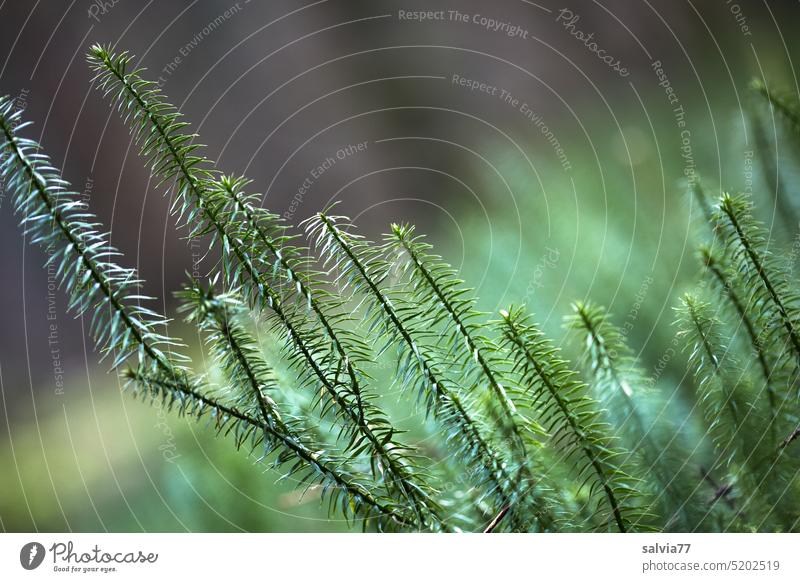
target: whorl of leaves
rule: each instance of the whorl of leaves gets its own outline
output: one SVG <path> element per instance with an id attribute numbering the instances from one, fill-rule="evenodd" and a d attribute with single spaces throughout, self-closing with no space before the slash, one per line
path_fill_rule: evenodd
<path id="1" fill-rule="evenodd" d="M 408 524 L 409 518 L 390 502 L 377 500 L 367 487 L 358 483 L 341 466 L 341 462 L 309 449 L 300 438 L 286 433 L 255 415 L 223 402 L 212 394 L 210 389 L 191 377 L 185 366 L 188 360 L 173 351 L 181 342 L 165 335 L 161 330 L 167 323 L 166 319 L 140 304 L 150 298 L 140 295 L 141 283 L 134 270 L 121 267 L 115 262 L 122 254 L 110 245 L 107 233 L 99 230 L 100 225 L 77 194 L 72 191 L 35 142 L 15 135 L 27 124 L 18 124 L 19 114 L 8 99 L 0 97 L 0 129 L 4 138 L 0 150 L 0 176 L 14 196 L 15 209 L 22 217 L 22 225 L 31 241 L 44 247 L 62 285 L 70 294 L 69 308 L 78 315 L 90 315 L 93 339 L 99 350 L 113 357 L 113 367 L 120 367 L 137 354 L 136 363 L 124 373 L 133 391 L 152 400 L 157 399 L 167 408 L 197 419 L 210 415 L 218 432 L 234 432 L 237 446 L 248 440 L 269 452 L 280 446 L 282 451 L 275 459 L 280 464 L 290 464 L 289 475 L 302 474 L 301 482 L 310 484 L 316 478 L 332 506 L 348 517 L 363 519 L 365 527 L 373 522 L 380 528 Z"/>
<path id="2" fill-rule="evenodd" d="M 800 137 L 800 103 L 798 103 L 797 97 L 784 91 L 769 89 L 762 79 L 754 79 L 751 83 L 751 89 L 763 98 L 784 120 L 796 137 Z"/>
<path id="3" fill-rule="evenodd" d="M 627 344 L 623 333 L 612 321 L 605 308 L 591 303 L 574 302 L 573 314 L 565 318 L 567 327 L 581 335 L 584 345 L 582 355 L 590 386 L 598 395 L 606 410 L 613 427 L 618 427 L 626 449 L 631 450 L 632 462 L 637 462 L 643 480 L 651 483 L 654 510 L 667 517 L 666 528 L 692 529 L 700 519 L 701 511 L 692 500 L 694 484 L 684 477 L 690 468 L 679 446 L 683 445 L 680 427 L 673 424 L 667 414 L 666 405 L 659 402 L 659 408 L 655 419 L 649 410 L 657 394 L 638 366 L 638 361 Z"/>
<path id="4" fill-rule="evenodd" d="M 262 357 L 258 344 L 246 327 L 247 311 L 237 292 L 215 293 L 213 284 L 205 290 L 194 282 L 178 295 L 184 300 L 180 310 L 186 313 L 186 321 L 195 325 L 203 333 L 214 357 L 225 378 L 225 391 L 229 399 L 233 398 L 236 410 L 242 411 L 252 418 L 261 418 L 261 423 L 266 424 L 261 440 L 254 432 L 256 439 L 250 446 L 263 448 L 263 458 L 277 450 L 281 451 L 274 459 L 274 467 L 289 466 L 282 479 L 295 478 L 296 486 L 305 490 L 316 485 L 321 486 L 322 499 L 329 498 L 331 509 L 339 508 L 344 515 L 362 520 L 365 529 L 373 518 L 379 530 L 413 523 L 413 519 L 387 495 L 377 498 L 376 493 L 381 487 L 361 476 L 356 480 L 351 457 L 334 455 L 321 444 L 309 441 L 313 431 L 309 430 L 304 420 L 281 414 L 276 400 L 281 392 L 272 370 Z M 317 464 L 309 466 L 309 458 Z"/>
<path id="5" fill-rule="evenodd" d="M 306 303 L 312 303 L 309 288 L 297 277 L 302 270 L 286 271 L 280 255 L 274 260 L 280 241 L 270 250 L 263 247 L 263 241 L 270 236 L 265 225 L 271 218 L 259 213 L 257 221 L 245 220 L 254 207 L 241 196 L 242 181 L 218 176 L 210 160 L 196 155 L 195 135 L 184 131 L 188 124 L 181 122 L 179 112 L 167 102 L 156 83 L 142 78 L 140 69 L 129 71 L 132 56 L 125 52 L 115 55 L 103 47 L 94 46 L 89 56 L 100 91 L 112 96 L 124 119 L 133 129 L 134 138 L 153 171 L 166 182 L 175 180 L 173 208 L 178 217 L 192 226 L 191 236 L 209 235 L 222 246 L 223 273 L 229 286 L 240 288 L 250 302 L 269 312 L 273 327 L 282 333 L 286 341 L 285 354 L 299 374 L 299 381 L 325 393 L 324 411 L 331 412 L 348 427 L 341 433 L 347 450 L 355 455 L 370 451 L 374 477 L 381 478 L 414 506 L 420 527 L 440 527 L 441 519 L 422 475 L 417 474 L 408 458 L 413 451 L 395 439 L 395 431 L 386 415 L 368 402 L 360 387 L 359 377 L 347 356 L 342 359 L 305 311 Z M 283 277 L 293 278 L 299 292 L 286 300 L 265 275 L 276 266 L 283 267 Z"/>
<path id="6" fill-rule="evenodd" d="M 626 532 L 638 526 L 644 517 L 640 508 L 641 496 L 638 482 L 626 473 L 620 462 L 622 451 L 615 449 L 607 436 L 609 427 L 601 419 L 597 404 L 587 393 L 587 387 L 558 355 L 558 350 L 531 321 L 522 308 L 513 308 L 501 312 L 502 319 L 499 323 L 503 336 L 502 347 L 506 349 L 515 363 L 514 371 L 533 396 L 541 415 L 542 423 L 552 436 L 553 446 L 564 450 L 564 461 L 575 466 L 575 477 L 581 480 L 581 488 L 587 487 L 594 506 L 590 508 L 591 515 L 606 528 Z"/>
<path id="7" fill-rule="evenodd" d="M 659 472 L 659 460 L 664 451 L 655 441 L 651 433 L 652 425 L 646 417 L 641 405 L 650 390 L 648 384 L 637 367 L 637 362 L 627 345 L 620 330 L 611 322 L 605 309 L 592 303 L 576 302 L 572 304 L 573 314 L 565 318 L 565 326 L 582 336 L 583 346 L 582 354 L 584 367 L 588 369 L 591 388 L 607 411 L 607 416 L 613 427 L 618 427 L 619 434 L 623 435 L 633 454 L 641 453 L 649 471 Z"/>
<path id="8" fill-rule="evenodd" d="M 111 245 L 109 234 L 105 232 L 78 193 L 73 191 L 36 142 L 16 135 L 29 123 L 19 123 L 20 112 L 14 110 L 13 101 L 0 96 L 0 176 L 12 194 L 15 212 L 20 216 L 25 236 L 43 248 L 48 256 L 46 267 L 54 269 L 60 287 L 65 289 L 69 295 L 68 309 L 77 315 L 90 314 L 90 331 L 96 344 L 105 357 L 112 357 L 112 368 L 116 368 L 134 354 L 138 354 L 140 361 L 160 365 L 163 371 L 172 371 L 166 361 L 166 354 L 181 343 L 165 335 L 166 319 L 143 305 L 152 298 L 141 295 L 141 281 L 134 269 L 121 267 L 116 262 L 121 253 Z M 185 359 L 173 354 L 173 358 L 185 363 Z"/>
<path id="9" fill-rule="evenodd" d="M 609 321 L 608 314 L 604 308 L 590 303 L 576 302 L 572 304 L 573 314 L 565 318 L 565 323 L 568 328 L 583 334 L 585 363 L 595 378 L 594 386 L 600 397 L 614 416 L 614 425 L 619 426 L 624 430 L 638 430 L 640 435 L 645 423 L 637 406 L 634 391 L 648 390 L 636 367 L 636 361 L 624 340 L 621 331 Z M 635 379 L 635 384 L 630 381 Z"/>
<path id="10" fill-rule="evenodd" d="M 479 394 L 488 391 L 485 401 L 504 438 L 509 441 L 513 452 L 521 462 L 519 466 L 523 482 L 536 482 L 536 463 L 531 457 L 531 450 L 538 446 L 541 429 L 532 419 L 535 409 L 530 398 L 511 381 L 507 373 L 507 360 L 490 338 L 480 333 L 478 319 L 484 315 L 475 309 L 475 299 L 471 289 L 464 287 L 454 268 L 432 252 L 432 247 L 416 234 L 412 225 L 393 225 L 391 233 L 387 240 L 400 274 L 408 282 L 404 287 L 406 301 L 417 306 L 420 312 L 425 314 L 424 325 L 435 338 L 444 358 L 457 373 L 460 385 Z"/>
<path id="11" fill-rule="evenodd" d="M 383 343 L 380 354 L 394 345 L 397 349 L 397 365 L 396 376 L 404 389 L 412 391 L 447 432 L 447 440 L 458 458 L 466 463 L 471 481 L 488 496 L 493 498 L 496 513 L 507 507 L 513 528 L 525 531 L 538 523 L 538 530 L 552 527 L 553 519 L 533 483 L 519 484 L 506 469 L 507 463 L 485 433 L 471 397 L 450 381 L 443 373 L 440 354 L 423 340 L 431 336 L 432 331 L 420 306 L 404 299 L 403 289 L 385 284 L 391 277 L 392 263 L 385 258 L 386 245 L 379 245 L 358 235 L 344 217 L 321 213 L 305 222 L 307 235 L 322 257 L 324 266 L 342 291 L 366 300 L 364 323 L 370 334 L 378 333 Z"/>
<path id="12" fill-rule="evenodd" d="M 732 307 L 736 317 L 744 330 L 750 347 L 757 360 L 760 373 L 769 407 L 771 420 L 770 424 L 774 439 L 775 422 L 779 413 L 779 401 L 774 385 L 780 380 L 773 371 L 769 356 L 764 347 L 762 337 L 750 315 L 748 306 L 745 302 L 741 290 L 730 274 L 730 269 L 723 256 L 719 254 L 711 247 L 704 245 L 699 250 L 701 261 L 706 269 L 712 284 L 722 298 Z"/>
<path id="13" fill-rule="evenodd" d="M 753 217 L 751 201 L 743 195 L 733 196 L 725 193 L 720 198 L 714 213 L 715 225 L 722 238 L 722 243 L 730 254 L 733 271 L 740 287 L 749 290 L 746 300 L 751 316 L 765 330 L 760 336 L 766 348 L 777 355 L 775 365 L 789 371 L 790 379 L 786 387 L 786 394 L 790 393 L 793 386 L 797 381 L 800 359 L 800 312 L 797 293 L 791 288 L 783 266 L 774 256 L 768 247 L 768 242 L 762 227 Z"/>
<path id="14" fill-rule="evenodd" d="M 717 463 L 727 467 L 742 451 L 744 444 L 744 421 L 750 412 L 745 395 L 744 378 L 733 354 L 722 335 L 722 324 L 713 313 L 709 304 L 698 299 L 692 295 L 685 294 L 678 312 L 679 335 L 684 341 L 689 354 L 689 364 L 694 373 L 699 394 L 699 400 L 703 408 L 709 433 L 714 441 Z"/>

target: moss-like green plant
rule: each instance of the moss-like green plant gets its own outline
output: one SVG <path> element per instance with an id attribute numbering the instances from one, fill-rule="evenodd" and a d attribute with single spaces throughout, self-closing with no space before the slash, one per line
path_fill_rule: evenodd
<path id="1" fill-rule="evenodd" d="M 704 293 L 712 292 L 731 308 L 716 314 L 705 300 L 686 295 L 679 318 L 708 441 L 690 443 L 664 412 L 666 405 L 639 369 L 639 363 L 606 312 L 590 304 L 576 303 L 567 327 L 582 338 L 580 374 L 521 306 L 501 312 L 499 321 L 476 310 L 476 298 L 457 273 L 410 225 L 392 225 L 381 243 L 362 238 L 347 218 L 324 211 L 296 228 L 260 206 L 247 178 L 227 175 L 202 154 L 197 138 L 155 83 L 147 80 L 130 55 L 95 45 L 88 55 L 97 86 L 131 129 L 141 155 L 169 197 L 177 225 L 218 259 L 205 281 L 189 280 L 178 295 L 185 322 L 197 330 L 213 356 L 209 366 L 191 360 L 183 341 L 168 334 L 168 315 L 155 312 L 135 271 L 128 268 L 101 225 L 33 141 L 20 137 L 25 127 L 9 99 L 0 99 L 0 171 L 29 240 L 47 248 L 73 312 L 90 316 L 92 338 L 134 395 L 161 402 L 181 414 L 205 420 L 262 464 L 321 492 L 330 511 L 369 531 L 597 531 L 750 529 L 797 530 L 799 514 L 793 495 L 797 470 L 797 380 L 800 358 L 800 313 L 790 274 L 776 258 L 745 197 L 721 195 L 715 205 L 696 183 L 715 241 L 701 249 Z M 384 397 L 394 386 L 417 402 L 431 433 L 425 448 L 392 416 Z M 377 373 L 376 362 L 392 362 L 390 375 Z M 279 343 L 266 354 L 257 338 Z"/>
<path id="2" fill-rule="evenodd" d="M 534 395 L 535 404 L 543 416 L 546 428 L 554 437 L 554 442 L 565 449 L 564 457 L 572 460 L 576 477 L 591 483 L 589 491 L 603 500 L 589 499 L 597 507 L 591 510 L 605 530 L 614 528 L 623 533 L 640 525 L 642 519 L 638 499 L 643 494 L 636 479 L 627 474 L 621 463 L 622 451 L 615 449 L 608 435 L 608 426 L 601 420 L 597 404 L 588 394 L 586 385 L 577 379 L 577 375 L 559 356 L 558 351 L 520 308 L 501 312 L 503 340 L 501 346 L 509 351 L 514 362 L 514 370 L 522 385 L 527 385 Z"/>
<path id="3" fill-rule="evenodd" d="M 698 515 L 692 497 L 692 488 L 687 486 L 685 460 L 682 456 L 676 434 L 678 430 L 667 410 L 667 405 L 657 398 L 654 390 L 638 366 L 638 361 L 626 343 L 623 333 L 614 325 L 605 309 L 592 303 L 574 302 L 573 313 L 565 318 L 566 327 L 578 335 L 583 343 L 583 363 L 591 392 L 604 408 L 607 421 L 626 450 L 631 451 L 627 463 L 635 465 L 636 474 L 647 483 L 653 494 L 651 511 L 670 515 L 666 520 L 668 528 L 686 528 L 697 521 Z"/>

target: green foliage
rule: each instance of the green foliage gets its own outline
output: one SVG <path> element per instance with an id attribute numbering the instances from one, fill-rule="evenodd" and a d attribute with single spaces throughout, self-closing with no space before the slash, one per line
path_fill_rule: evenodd
<path id="1" fill-rule="evenodd" d="M 513 371 L 534 395 L 534 403 L 539 411 L 544 425 L 552 436 L 553 445 L 563 450 L 564 461 L 573 465 L 574 478 L 585 481 L 580 486 L 589 485 L 590 503 L 597 506 L 590 509 L 593 518 L 597 517 L 601 528 L 626 532 L 640 525 L 643 515 L 638 509 L 639 483 L 628 475 L 618 461 L 624 452 L 615 448 L 608 436 L 609 426 L 602 422 L 596 402 L 588 395 L 586 386 L 559 356 L 558 351 L 519 307 L 501 312 L 503 341 L 500 345 L 508 350 L 514 362 Z"/>
<path id="2" fill-rule="evenodd" d="M 387 238 L 394 253 L 393 261 L 399 264 L 402 275 L 407 278 L 404 302 L 415 307 L 424 319 L 424 327 L 435 341 L 435 346 L 450 365 L 460 384 L 483 394 L 489 414 L 498 424 L 504 438 L 521 461 L 518 469 L 522 487 L 532 486 L 537 480 L 535 462 L 530 459 L 529 449 L 535 448 L 542 431 L 532 418 L 533 404 L 525 389 L 513 383 L 507 374 L 509 358 L 501 353 L 491 339 L 480 333 L 476 321 L 483 315 L 474 308 L 475 300 L 470 289 L 463 287 L 454 269 L 439 257 L 430 253 L 431 247 L 415 234 L 413 226 L 392 225 L 392 234 Z"/>
<path id="3" fill-rule="evenodd" d="M 633 439 L 641 439 L 647 423 L 638 407 L 637 399 L 633 392 L 635 386 L 640 390 L 646 388 L 640 371 L 636 369 L 636 362 L 619 329 L 614 326 L 604 308 L 590 303 L 576 302 L 573 306 L 574 314 L 566 318 L 567 327 L 578 331 L 584 335 L 584 345 L 585 362 L 596 382 L 596 389 L 602 401 L 612 415 L 613 425 L 634 432 Z"/>
<path id="4" fill-rule="evenodd" d="M 380 246 L 364 239 L 353 232 L 354 226 L 344 223 L 347 218 L 321 214 L 307 221 L 307 233 L 342 291 L 365 296 L 369 304 L 363 321 L 371 332 L 379 330 L 386 343 L 381 352 L 396 343 L 398 350 L 396 375 L 404 389 L 415 391 L 429 413 L 433 414 L 448 430 L 448 441 L 457 456 L 463 460 L 486 495 L 494 498 L 493 506 L 497 512 L 507 507 L 514 530 L 527 530 L 533 527 L 544 530 L 553 528 L 553 516 L 538 488 L 513 478 L 509 471 L 526 473 L 526 467 L 515 467 L 497 452 L 497 444 L 491 442 L 475 413 L 475 403 L 470 391 L 466 392 L 448 378 L 440 367 L 445 360 L 436 346 L 427 341 L 434 337 L 439 315 L 428 311 L 425 304 L 407 300 L 404 289 L 387 289 L 383 284 L 391 277 L 392 263 L 383 257 L 392 244 Z"/>
<path id="5" fill-rule="evenodd" d="M 671 421 L 672 415 L 666 413 L 667 404 L 661 401 L 638 366 L 638 361 L 626 343 L 622 331 L 614 325 L 605 309 L 591 303 L 575 302 L 573 306 L 573 314 L 565 318 L 566 327 L 579 336 L 583 344 L 583 363 L 592 393 L 604 407 L 606 421 L 615 429 L 621 445 L 631 453 L 625 461 L 635 466 L 636 472 L 654 494 L 649 510 L 670 517 L 666 520 L 668 529 L 676 527 L 686 528 L 698 520 L 694 504 L 689 502 L 693 494 L 685 477 L 685 461 L 675 440 L 680 428 Z"/>
<path id="6" fill-rule="evenodd" d="M 770 421 L 758 397 L 749 383 L 749 376 L 740 365 L 722 332 L 722 322 L 717 319 L 708 303 L 686 293 L 679 309 L 680 335 L 685 338 L 690 352 L 689 363 L 695 375 L 699 397 L 708 425 L 708 433 L 714 445 L 710 464 L 702 469 L 704 477 L 716 488 L 715 497 L 724 495 L 733 513 L 730 519 L 733 527 L 744 527 L 749 511 L 762 516 L 765 523 L 770 517 L 770 510 L 765 498 L 771 494 L 766 486 L 767 478 L 778 478 L 779 472 L 774 469 L 774 446 L 766 437 Z M 710 475 L 715 472 L 725 475 L 727 485 L 717 487 Z"/>
<path id="7" fill-rule="evenodd" d="M 729 274 L 731 268 L 710 247 L 701 246 L 700 251 L 701 259 L 711 276 L 710 278 L 718 293 L 725 297 L 733 308 L 745 331 L 750 346 L 757 359 L 765 392 L 768 398 L 770 415 L 770 424 L 773 440 L 775 440 L 775 424 L 778 413 L 778 399 L 775 387 L 776 376 L 769 361 L 769 356 L 764 346 L 739 289 L 734 284 L 732 278 Z"/>
<path id="8" fill-rule="evenodd" d="M 683 297 L 678 322 L 680 329 L 679 335 L 685 339 L 689 352 L 689 366 L 694 372 L 700 394 L 699 401 L 704 409 L 708 424 L 708 432 L 714 441 L 720 464 L 726 466 L 741 455 L 743 445 L 743 421 L 748 412 L 747 406 L 741 393 L 742 387 L 736 371 L 738 365 L 732 361 L 732 354 L 724 342 L 720 331 L 721 323 L 714 316 L 709 304 L 700 301 L 689 293 Z"/>
<path id="9" fill-rule="evenodd" d="M 394 439 L 395 429 L 377 407 L 370 406 L 361 391 L 359 374 L 353 365 L 354 357 L 364 355 L 366 349 L 359 345 L 350 356 L 344 353 L 338 335 L 329 340 L 306 315 L 307 304 L 324 320 L 328 337 L 333 329 L 301 275 L 303 261 L 296 258 L 301 251 L 290 246 L 276 217 L 255 210 L 241 191 L 245 181 L 219 176 L 210 161 L 195 154 L 199 147 L 191 142 L 196 135 L 186 132 L 187 124 L 178 120 L 180 115 L 163 97 L 155 83 L 142 78 L 139 70 L 128 71 L 131 58 L 126 52 L 117 56 L 96 45 L 88 58 L 96 72 L 99 89 L 112 96 L 124 119 L 134 127 L 134 136 L 151 168 L 165 182 L 176 180 L 172 205 L 179 219 L 191 225 L 191 237 L 210 236 L 210 243 L 222 246 L 222 272 L 228 286 L 241 288 L 248 301 L 267 311 L 272 324 L 284 334 L 288 359 L 298 372 L 299 385 L 308 385 L 315 391 L 324 391 L 328 398 L 320 402 L 323 411 L 334 415 L 345 424 L 340 436 L 349 454 L 357 456 L 370 449 L 372 474 L 412 505 L 421 527 L 442 522 L 422 476 L 416 475 L 408 457 L 411 449 Z M 285 282 L 296 283 L 296 291 L 281 292 Z M 328 349 L 331 342 L 336 350 Z"/>
<path id="10" fill-rule="evenodd" d="M 248 312 L 236 293 L 232 292 L 216 295 L 211 288 L 205 290 L 194 284 L 179 295 L 184 299 L 183 310 L 188 313 L 186 319 L 207 335 L 206 339 L 225 377 L 226 390 L 238 409 L 253 418 L 259 417 L 266 426 L 262 438 L 251 444 L 263 448 L 263 459 L 274 451 L 280 450 L 274 461 L 275 468 L 287 464 L 290 468 L 282 477 L 288 478 L 306 469 L 305 464 L 315 467 L 316 471 L 305 471 L 297 481 L 301 489 L 321 485 L 323 498 L 329 498 L 332 510 L 340 508 L 345 516 L 362 520 L 366 527 L 374 517 L 379 529 L 411 523 L 411 519 L 402 514 L 402 508 L 395 505 L 391 498 L 376 499 L 371 492 L 379 489 L 376 484 L 362 485 L 352 477 L 353 471 L 347 467 L 350 459 L 321 450 L 314 450 L 318 445 L 305 436 L 314 433 L 302 418 L 282 417 L 273 397 L 279 397 L 280 390 L 271 369 L 263 359 L 256 341 L 247 331 L 245 322 Z M 340 494 L 328 496 L 329 491 Z"/>
<path id="11" fill-rule="evenodd" d="M 763 228 L 753 217 L 749 198 L 724 194 L 713 204 L 698 182 L 692 184 L 710 230 L 700 252 L 703 270 L 697 294 L 686 294 L 679 309 L 679 338 L 685 342 L 701 415 L 690 414 L 710 438 L 695 440 L 685 428 L 690 418 L 675 422 L 667 399 L 646 375 L 608 312 L 590 303 L 576 303 L 566 327 L 581 339 L 579 373 L 521 306 L 504 311 L 497 322 L 476 310 L 476 298 L 457 273 L 410 225 L 393 225 L 380 244 L 361 237 L 347 218 L 321 212 L 296 229 L 260 206 L 247 178 L 226 175 L 204 156 L 195 136 L 155 83 L 146 80 L 129 55 L 95 45 L 88 56 L 99 90 L 108 97 L 132 132 L 144 160 L 167 193 L 176 222 L 214 258 L 207 285 L 192 279 L 178 295 L 186 323 L 197 330 L 213 357 L 207 366 L 182 354 L 183 342 L 167 334 L 168 318 L 149 307 L 136 271 L 120 266 L 122 259 L 97 221 L 34 142 L 20 137 L 19 115 L 7 98 L 0 99 L 0 175 L 11 193 L 26 236 L 46 249 L 74 313 L 91 316 L 91 333 L 98 348 L 124 376 L 131 393 L 202 421 L 304 491 L 317 490 L 331 512 L 368 531 L 474 531 L 797 530 L 800 514 L 796 503 L 798 458 L 797 378 L 800 368 L 800 311 L 792 274 L 780 260 Z M 395 386 L 424 412 L 424 426 L 405 431 L 387 408 L 386 396 Z M 790 124 L 798 125 L 793 104 L 762 91 Z M 261 336 L 278 341 L 277 349 L 263 350 Z M 377 372 L 383 361 L 392 365 L 390 378 Z"/>
<path id="12" fill-rule="evenodd" d="M 114 356 L 114 368 L 135 358 L 134 367 L 124 371 L 134 390 L 143 396 L 160 400 L 165 407 L 199 418 L 210 414 L 217 432 L 234 433 L 237 447 L 251 439 L 253 448 L 263 446 L 267 454 L 282 444 L 285 450 L 275 460 L 280 465 L 292 461 L 289 476 L 305 470 L 304 481 L 317 476 L 322 479 L 325 491 L 336 492 L 329 497 L 332 506 L 341 507 L 345 516 L 369 519 L 375 516 L 382 528 L 384 519 L 400 524 L 408 523 L 399 510 L 376 500 L 367 488 L 355 482 L 342 470 L 340 461 L 327 458 L 311 449 L 268 414 L 260 422 L 241 395 L 226 404 L 199 380 L 193 378 L 184 365 L 188 360 L 171 349 L 182 344 L 158 332 L 166 323 L 165 319 L 140 304 L 148 298 L 136 293 L 142 283 L 133 269 L 124 269 L 111 261 L 121 254 L 109 245 L 107 233 L 101 232 L 95 218 L 45 157 L 38 153 L 39 144 L 17 137 L 12 125 L 19 114 L 11 111 L 11 104 L 3 98 L 0 102 L 0 126 L 4 134 L 2 168 L 3 180 L 15 194 L 14 203 L 33 242 L 56 249 L 49 260 L 57 262 L 60 281 L 71 293 L 70 308 L 79 315 L 91 309 L 92 334 L 101 350 Z M 252 354 L 252 346 L 238 332 L 229 337 L 239 338 L 244 354 Z M 264 367 L 256 363 L 252 369 L 263 375 Z M 226 359 L 229 369 L 242 372 Z"/>
<path id="13" fill-rule="evenodd" d="M 800 333 L 798 329 L 798 295 L 790 289 L 789 281 L 782 275 L 782 267 L 769 250 L 767 238 L 761 227 L 752 216 L 751 203 L 746 197 L 722 194 L 715 214 L 716 226 L 723 239 L 723 244 L 732 251 L 732 256 L 742 287 L 754 290 L 750 298 L 756 317 L 764 322 L 769 337 L 785 343 L 785 358 L 800 362 Z"/>
<path id="14" fill-rule="evenodd" d="M 90 331 L 98 348 L 107 356 L 112 355 L 114 369 L 133 355 L 171 372 L 173 367 L 165 363 L 165 351 L 179 344 L 162 333 L 167 320 L 143 305 L 151 298 L 140 295 L 141 283 L 135 270 L 119 266 L 115 261 L 121 254 L 110 244 L 108 233 L 101 231 L 96 218 L 55 168 L 36 142 L 18 137 L 17 133 L 26 127 L 26 123 L 18 124 L 20 112 L 13 110 L 13 103 L 6 98 L 0 98 L 0 128 L 3 138 L 0 162 L 0 175 L 12 194 L 15 212 L 20 215 L 25 237 L 51 252 L 47 265 L 55 265 L 60 284 L 69 294 L 68 308 L 79 316 L 89 311 L 92 315 Z"/>
<path id="15" fill-rule="evenodd" d="M 769 89 L 765 83 L 759 79 L 754 79 L 751 84 L 751 88 L 765 100 L 784 120 L 795 135 L 800 135 L 800 105 L 795 97 L 788 93 Z"/>

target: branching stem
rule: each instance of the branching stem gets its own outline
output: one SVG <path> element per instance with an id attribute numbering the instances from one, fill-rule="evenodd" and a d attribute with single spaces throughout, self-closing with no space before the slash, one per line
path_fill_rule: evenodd
<path id="1" fill-rule="evenodd" d="M 794 324 L 788 313 L 788 311 L 770 279 L 762 262 L 752 243 L 740 224 L 737 214 L 731 204 L 730 198 L 724 197 L 720 206 L 736 233 L 737 237 L 749 260 L 755 269 L 758 276 L 768 293 L 771 300 L 777 309 L 783 326 L 786 330 L 797 359 L 800 361 L 800 339 L 795 329 Z"/>
<path id="2" fill-rule="evenodd" d="M 460 428 L 465 437 L 475 445 L 480 457 L 492 467 L 491 476 L 505 503 L 506 511 L 510 508 L 511 502 L 506 491 L 505 483 L 510 482 L 510 477 L 500 463 L 496 454 L 482 436 L 478 427 L 455 392 L 447 388 L 446 384 L 437 377 L 426 358 L 421 354 L 411 334 L 403 323 L 390 302 L 367 271 L 367 268 L 344 240 L 336 225 L 325 214 L 319 214 L 319 218 L 328 233 L 353 265 L 390 322 L 393 329 L 397 330 L 405 343 L 412 352 L 436 398 L 443 398 L 450 402 L 460 417 Z"/>
<path id="3" fill-rule="evenodd" d="M 593 447 L 588 444 L 584 429 L 579 425 L 570 408 L 564 400 L 547 372 L 529 349 L 514 321 L 507 317 L 503 317 L 508 329 L 508 337 L 518 348 L 528 364 L 533 367 L 541 381 L 556 404 L 590 464 L 597 475 L 611 508 L 614 519 L 620 532 L 624 534 L 627 530 L 622 514 L 619 503 Z"/>
<path id="4" fill-rule="evenodd" d="M 386 447 L 370 428 L 368 419 L 363 417 L 352 409 L 331 383 L 289 318 L 282 308 L 280 298 L 263 279 L 238 241 L 229 235 L 225 226 L 220 220 L 212 207 L 205 203 L 204 190 L 190 169 L 161 120 L 138 91 L 129 81 L 122 70 L 117 68 L 107 53 L 103 53 L 102 60 L 105 68 L 113 74 L 130 97 L 135 100 L 140 110 L 144 112 L 177 165 L 180 173 L 196 199 L 196 203 L 225 243 L 234 253 L 237 259 L 244 267 L 260 294 L 266 295 L 267 302 L 286 328 L 290 337 L 314 371 L 328 394 L 375 450 L 377 455 L 382 459 L 396 484 L 414 506 L 421 526 L 425 528 L 426 522 L 423 507 L 427 505 L 419 488 L 412 480 L 403 464 Z"/>

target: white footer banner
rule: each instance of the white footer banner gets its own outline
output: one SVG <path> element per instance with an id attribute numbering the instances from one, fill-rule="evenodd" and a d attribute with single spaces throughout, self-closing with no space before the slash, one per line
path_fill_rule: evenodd
<path id="1" fill-rule="evenodd" d="M 15 534 L 0 534 L 0 580 L 145 580 L 155 575 L 159 581 L 171 576 L 197 576 L 197 580 L 230 580 L 256 577 L 261 580 L 347 582 L 363 580 L 391 581 L 458 580 L 504 581 L 517 580 L 718 580 L 722 581 L 779 580 L 800 580 L 800 534 L 450 534 L 393 534 Z"/>

